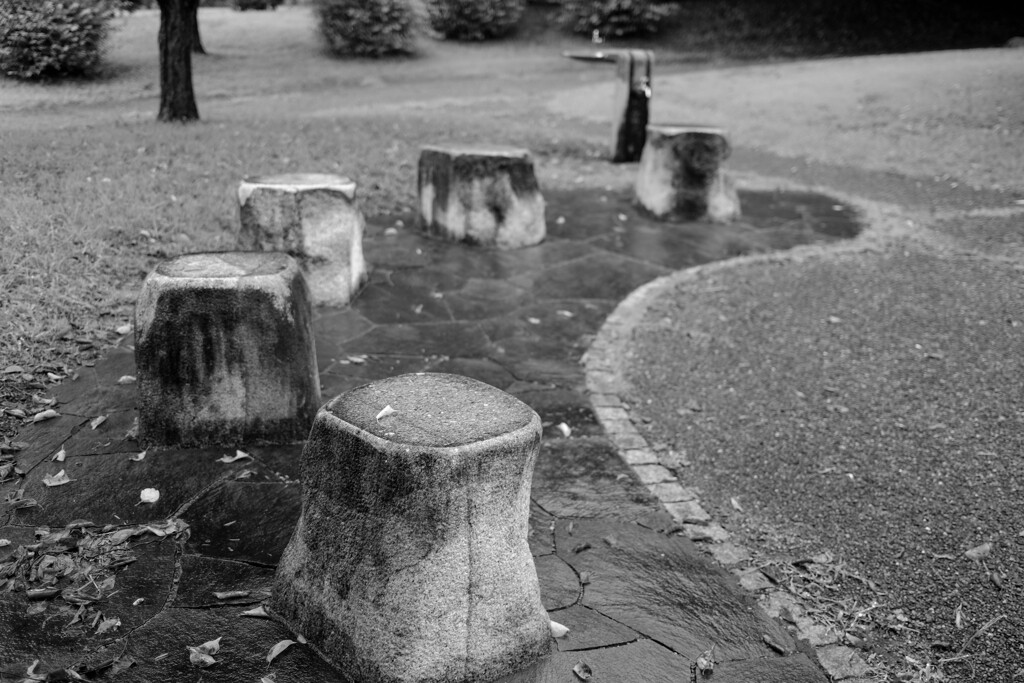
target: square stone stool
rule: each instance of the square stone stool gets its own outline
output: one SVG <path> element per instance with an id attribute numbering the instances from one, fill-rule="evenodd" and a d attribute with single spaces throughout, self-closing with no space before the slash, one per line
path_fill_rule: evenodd
<path id="1" fill-rule="evenodd" d="M 638 203 L 655 217 L 678 220 L 695 221 L 729 222 L 740 216 L 739 199 L 732 181 L 721 168 L 722 162 L 727 159 L 731 151 L 724 129 L 711 126 L 680 124 L 676 125 L 648 125 L 647 136 L 636 177 L 635 192 Z"/>
<path id="2" fill-rule="evenodd" d="M 487 147 L 427 146 L 421 150 L 418 171 L 419 218 L 421 227 L 427 232 L 450 240 L 503 248 L 516 248 L 539 244 L 546 237 L 545 202 L 536 180 L 532 158 L 528 150 L 502 147 Z"/>
<path id="3" fill-rule="evenodd" d="M 479 381 L 457 375 L 417 373 L 376 381 L 336 397 L 319 411 L 302 456 L 302 510 L 296 529 L 278 565 L 271 601 L 272 609 L 312 643 L 350 679 L 364 683 L 489 681 L 521 668 L 551 651 L 550 622 L 540 600 L 537 576 L 527 541 L 531 478 L 541 436 L 541 420 L 531 408 L 514 397 Z"/>
<path id="4" fill-rule="evenodd" d="M 239 245 L 244 249 L 286 252 L 300 260 L 315 304 L 342 306 L 349 303 L 367 277 L 367 272 L 362 243 L 365 220 L 355 201 L 357 183 L 345 177 L 327 174 L 295 173 L 278 175 L 248 177 L 241 182 L 238 189 L 241 228 Z"/>
<path id="5" fill-rule="evenodd" d="M 297 263 L 284 253 L 231 252 L 190 254 L 159 264 L 145 280 L 135 310 L 135 349 L 139 403 L 139 437 L 143 444 L 197 446 L 211 444 L 235 445 L 250 441 L 286 442 L 305 439 L 321 402 L 308 291 Z"/>

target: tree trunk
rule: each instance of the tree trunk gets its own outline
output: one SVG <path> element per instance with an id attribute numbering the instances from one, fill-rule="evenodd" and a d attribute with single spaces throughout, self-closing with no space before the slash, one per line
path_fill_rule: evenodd
<path id="1" fill-rule="evenodd" d="M 198 4 L 190 16 L 190 31 L 191 51 L 195 54 L 208 54 L 202 44 L 199 28 L 198 17 Z"/>
<path id="2" fill-rule="evenodd" d="M 196 16 L 199 0 L 158 0 L 161 16 L 159 35 L 161 98 L 158 121 L 190 121 L 199 119 L 192 82 L 191 50 L 192 42 L 190 18 Z"/>

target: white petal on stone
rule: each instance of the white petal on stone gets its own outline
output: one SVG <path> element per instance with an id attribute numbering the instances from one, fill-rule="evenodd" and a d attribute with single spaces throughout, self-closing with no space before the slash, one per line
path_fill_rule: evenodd
<path id="1" fill-rule="evenodd" d="M 133 601 L 132 606 L 137 606 L 143 603 L 145 599 L 145 598 L 140 597 Z"/>
<path id="2" fill-rule="evenodd" d="M 90 423 L 91 430 L 95 430 L 107 420 L 107 415 L 100 415 L 92 420 Z"/>
<path id="3" fill-rule="evenodd" d="M 216 660 L 208 654 L 202 652 L 197 648 L 190 646 L 186 647 L 190 653 L 189 659 L 192 665 L 198 668 L 205 668 L 216 664 Z"/>
<path id="4" fill-rule="evenodd" d="M 55 410 L 53 409 L 48 409 L 33 415 L 32 422 L 38 422 L 58 417 L 61 415 Z"/>
<path id="5" fill-rule="evenodd" d="M 242 616 L 261 618 L 270 618 L 262 604 L 261 606 L 242 612 L 241 615 Z"/>
<path id="6" fill-rule="evenodd" d="M 234 456 L 225 455 L 215 461 L 227 464 L 235 462 L 239 460 L 246 459 L 252 459 L 252 456 L 245 452 L 237 449 Z"/>
<path id="7" fill-rule="evenodd" d="M 306 644 L 307 640 L 303 635 L 299 634 L 297 636 L 297 642 L 300 644 Z"/>
<path id="8" fill-rule="evenodd" d="M 295 643 L 295 641 L 286 639 L 279 642 L 272 647 L 266 658 L 268 663 L 272 663 L 277 657 L 289 647 Z"/>
<path id="9" fill-rule="evenodd" d="M 148 450 L 144 450 L 134 455 L 129 457 L 129 460 L 136 462 L 140 462 L 146 457 Z"/>
<path id="10" fill-rule="evenodd" d="M 60 462 L 64 462 L 66 458 L 66 451 L 63 445 L 60 450 L 56 453 L 52 459 L 54 461 Z"/>
<path id="11" fill-rule="evenodd" d="M 376 419 L 378 423 L 382 418 L 392 414 L 396 412 L 390 405 L 387 405 L 377 414 Z"/>
<path id="12" fill-rule="evenodd" d="M 63 485 L 75 480 L 70 479 L 63 469 L 55 475 L 47 475 L 43 477 L 43 483 L 48 487 L 53 487 Z"/>
<path id="13" fill-rule="evenodd" d="M 116 333 L 120 335 L 126 335 L 133 331 L 133 327 L 130 323 L 119 326 L 115 329 Z"/>
<path id="14" fill-rule="evenodd" d="M 128 375 L 124 375 L 117 380 L 117 384 L 122 385 L 132 384 L 136 383 L 137 379 L 135 376 Z"/>
<path id="15" fill-rule="evenodd" d="M 561 638 L 568 634 L 570 630 L 565 626 L 561 624 L 554 621 L 550 621 L 549 623 L 551 635 L 555 638 Z"/>
<path id="16" fill-rule="evenodd" d="M 158 490 L 154 488 L 144 488 L 140 494 L 140 499 L 142 503 L 154 503 L 159 500 L 160 494 Z"/>
<path id="17" fill-rule="evenodd" d="M 204 654 L 213 655 L 217 654 L 220 648 L 220 642 L 222 637 L 219 637 L 214 640 L 208 641 L 195 648 Z"/>
<path id="18" fill-rule="evenodd" d="M 10 545 L 11 545 L 11 541 L 8 539 L 0 539 L 0 547 L 6 547 Z"/>

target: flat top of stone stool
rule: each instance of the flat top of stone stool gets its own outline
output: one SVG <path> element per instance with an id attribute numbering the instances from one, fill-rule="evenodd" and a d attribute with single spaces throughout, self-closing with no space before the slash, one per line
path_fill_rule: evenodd
<path id="1" fill-rule="evenodd" d="M 527 157 L 531 154 L 528 149 L 497 145 L 478 146 L 460 145 L 425 145 L 420 149 L 427 151 L 439 152 L 455 156 L 475 156 L 520 158 Z"/>
<path id="2" fill-rule="evenodd" d="M 250 176 L 244 179 L 240 186 L 240 196 L 247 185 L 250 192 L 257 187 L 266 187 L 291 192 L 321 189 L 340 191 L 353 199 L 356 189 L 356 183 L 348 177 L 331 174 L 319 173 L 284 173 L 286 174 Z"/>
<path id="3" fill-rule="evenodd" d="M 205 253 L 187 254 L 159 264 L 155 270 L 161 275 L 171 278 L 224 278 L 257 277 L 278 274 L 292 267 L 294 262 L 287 254 L 270 252 L 227 252 L 223 253 Z"/>
<path id="4" fill-rule="evenodd" d="M 667 135 L 675 135 L 689 133 L 696 133 L 713 134 L 725 136 L 727 131 L 724 128 L 710 125 L 700 124 L 673 123 L 671 124 L 648 124 L 647 129 L 650 133 L 652 131 Z"/>
<path id="5" fill-rule="evenodd" d="M 537 414 L 527 405 L 513 396 L 482 382 L 463 376 L 438 373 L 414 373 L 381 380 L 351 390 L 329 402 L 324 408 L 342 420 L 388 441 L 428 447 L 456 447 L 498 437 L 527 427 Z M 395 412 L 376 419 L 385 406 L 390 406 Z"/>

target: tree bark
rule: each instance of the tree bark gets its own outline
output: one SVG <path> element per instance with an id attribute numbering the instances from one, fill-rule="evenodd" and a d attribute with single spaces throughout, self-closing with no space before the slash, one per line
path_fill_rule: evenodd
<path id="1" fill-rule="evenodd" d="M 158 121 L 190 121 L 199 119 L 192 82 L 192 68 L 191 63 L 192 41 L 190 18 L 196 15 L 199 0 L 158 0 L 161 14 L 159 34 L 161 98 Z"/>
<path id="2" fill-rule="evenodd" d="M 198 4 L 195 9 L 191 12 L 190 19 L 190 29 L 191 51 L 195 54 L 208 54 L 202 44 L 199 28 L 198 17 Z"/>

